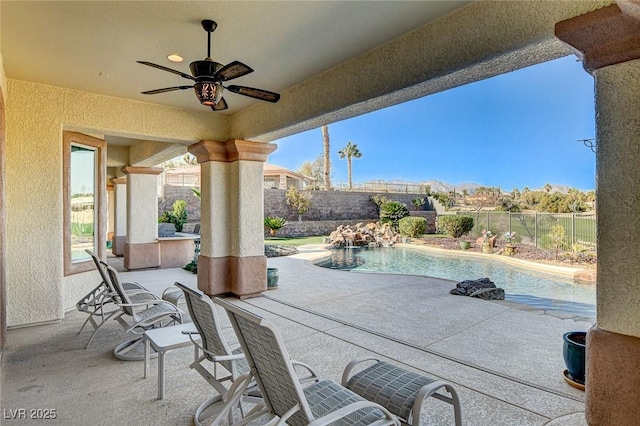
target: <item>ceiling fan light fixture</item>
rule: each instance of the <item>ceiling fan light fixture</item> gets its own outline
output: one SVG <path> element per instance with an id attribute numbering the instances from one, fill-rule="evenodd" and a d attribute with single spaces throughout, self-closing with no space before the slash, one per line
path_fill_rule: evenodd
<path id="1" fill-rule="evenodd" d="M 175 53 L 174 53 L 167 55 L 167 59 L 172 62 L 179 63 L 183 62 L 183 57 Z"/>
<path id="2" fill-rule="evenodd" d="M 215 106 L 219 101 L 222 97 L 223 91 L 223 87 L 221 84 L 213 82 L 199 82 L 194 85 L 194 90 L 197 97 L 202 105 L 209 106 Z"/>

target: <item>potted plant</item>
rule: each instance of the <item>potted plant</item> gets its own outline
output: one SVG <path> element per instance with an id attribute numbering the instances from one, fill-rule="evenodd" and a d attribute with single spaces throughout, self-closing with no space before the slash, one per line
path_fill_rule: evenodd
<path id="1" fill-rule="evenodd" d="M 487 230 L 483 230 L 482 233 L 482 252 L 485 253 L 489 253 L 489 254 L 493 253 L 493 249 L 492 247 L 493 243 L 492 236 L 493 236 L 492 232 Z"/>
<path id="2" fill-rule="evenodd" d="M 270 290 L 278 288 L 279 272 L 278 268 L 267 268 L 267 290 Z"/>
<path id="3" fill-rule="evenodd" d="M 563 356 L 565 364 L 567 368 L 564 373 L 566 381 L 573 386 L 578 388 L 584 390 L 585 380 L 585 366 L 586 332 L 580 331 L 571 331 L 573 332 L 568 332 L 563 335 Z"/>
<path id="4" fill-rule="evenodd" d="M 468 241 L 462 240 L 460 242 L 459 240 L 460 248 L 463 250 L 468 250 L 470 248 L 470 244 L 472 244 Z"/>
<path id="5" fill-rule="evenodd" d="M 285 219 L 278 217 L 269 216 L 264 218 L 264 224 L 266 228 L 268 228 L 271 236 L 275 236 L 278 230 L 285 226 L 287 223 Z"/>
<path id="6" fill-rule="evenodd" d="M 514 242 L 515 238 L 515 232 L 505 232 L 504 237 L 507 242 L 504 248 L 503 254 L 507 256 L 515 256 L 516 252 L 516 248 L 512 243 Z"/>

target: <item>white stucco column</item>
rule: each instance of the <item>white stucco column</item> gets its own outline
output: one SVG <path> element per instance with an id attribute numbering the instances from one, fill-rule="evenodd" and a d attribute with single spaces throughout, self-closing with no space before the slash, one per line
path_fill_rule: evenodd
<path id="1" fill-rule="evenodd" d="M 114 187 L 113 208 L 110 208 L 110 211 L 113 215 L 114 224 L 113 229 L 114 234 L 112 242 L 112 253 L 116 256 L 123 256 L 126 237 L 127 211 L 127 202 L 126 204 L 127 195 L 126 178 L 113 178 L 111 181 Z"/>
<path id="2" fill-rule="evenodd" d="M 263 183 L 263 165 L 268 155 L 276 149 L 276 145 L 249 141 L 233 140 L 225 142 L 202 141 L 189 147 L 189 151 L 197 157 L 201 167 L 202 184 L 201 189 L 201 251 L 198 261 L 198 288 L 210 295 L 232 293 L 239 297 L 250 297 L 266 290 L 266 258 L 264 254 L 263 206 L 264 202 Z"/>
<path id="3" fill-rule="evenodd" d="M 158 222 L 157 177 L 162 172 L 162 168 L 153 168 L 126 166 L 121 169 L 127 177 L 126 218 L 126 236 L 124 248 L 124 267 L 128 269 L 138 269 L 154 267 L 160 267 L 160 247 L 157 237 Z"/>
<path id="4" fill-rule="evenodd" d="M 637 47 L 640 39 L 640 10 L 637 3 L 626 1 L 556 24 L 556 35 L 575 49 L 587 71 L 591 72 L 595 80 L 596 126 L 597 228 L 598 265 L 597 276 L 597 324 L 589 330 L 586 343 L 586 420 L 591 425 L 637 425 L 640 418 L 640 311 L 640 167 L 640 52 Z"/>

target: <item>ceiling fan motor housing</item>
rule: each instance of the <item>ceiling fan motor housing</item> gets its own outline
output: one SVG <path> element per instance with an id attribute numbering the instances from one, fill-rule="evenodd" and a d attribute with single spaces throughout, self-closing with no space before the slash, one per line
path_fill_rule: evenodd
<path id="1" fill-rule="evenodd" d="M 210 81 L 217 71 L 219 71 L 224 65 L 211 60 L 200 60 L 192 62 L 189 66 L 192 74 L 196 79 L 203 77 L 210 77 Z"/>

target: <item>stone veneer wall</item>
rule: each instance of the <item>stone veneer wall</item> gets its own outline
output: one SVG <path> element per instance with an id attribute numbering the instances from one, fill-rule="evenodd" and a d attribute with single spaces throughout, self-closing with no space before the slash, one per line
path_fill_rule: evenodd
<path id="1" fill-rule="evenodd" d="M 317 191 L 311 191 L 313 196 L 309 212 L 302 216 L 303 220 L 310 221 L 339 220 L 369 218 L 376 219 L 378 215 L 375 205 L 369 198 L 375 192 Z M 282 217 L 289 221 L 297 220 L 297 215 L 286 202 L 285 190 L 277 189 L 264 189 L 265 216 L 277 216 Z M 418 197 L 426 197 L 422 194 L 380 193 L 392 201 L 404 202 L 412 211 L 411 199 Z M 427 209 L 431 211 L 431 204 L 427 204 Z M 420 208 L 425 209 L 425 205 Z"/>
<path id="2" fill-rule="evenodd" d="M 288 222 L 287 226 L 278 231 L 278 236 L 287 237 L 322 235 L 327 235 L 341 225 L 354 225 L 360 222 L 378 221 L 378 217 L 375 206 L 368 198 L 373 193 L 365 192 L 313 191 L 312 205 L 309 212 L 303 215 L 303 221 L 299 221 L 297 216 L 286 202 L 285 190 L 275 189 L 264 189 L 264 216 L 277 216 L 285 218 Z M 165 185 L 164 190 L 164 196 L 158 199 L 158 214 L 167 211 L 172 211 L 172 205 L 176 200 L 181 199 L 187 201 L 188 223 L 194 224 L 200 221 L 200 201 L 193 193 L 189 187 Z M 436 227 L 436 212 L 432 210 L 422 210 L 414 211 L 410 201 L 416 197 L 425 196 L 417 194 L 395 194 L 384 194 L 389 200 L 402 202 L 408 205 L 411 215 L 425 217 L 427 221 L 427 233 L 435 233 Z M 433 207 L 432 200 L 428 200 L 427 207 Z M 268 237 L 268 230 L 264 233 Z"/>
<path id="3" fill-rule="evenodd" d="M 195 196 L 190 187 L 182 186 L 164 185 L 163 190 L 164 196 L 158 198 L 158 217 L 165 211 L 173 211 L 173 203 L 177 200 L 182 200 L 186 201 L 187 205 L 188 222 L 200 222 L 200 199 L 196 196 Z"/>
<path id="4" fill-rule="evenodd" d="M 368 220 L 376 220 L 378 216 L 375 206 L 369 199 L 373 192 L 312 191 L 311 191 L 313 196 L 310 211 L 302 216 L 303 221 Z M 158 215 L 166 211 L 172 211 L 175 200 L 181 199 L 187 201 L 188 222 L 200 222 L 200 201 L 193 193 L 189 187 L 164 185 L 164 196 L 159 198 L 158 205 Z M 264 189 L 264 215 L 283 217 L 290 223 L 298 220 L 298 216 L 287 204 L 285 195 L 286 191 L 279 189 Z M 406 203 L 412 215 L 421 215 L 431 220 L 431 216 L 422 214 L 433 210 L 433 200 L 428 199 L 426 205 L 420 208 L 423 210 L 413 211 L 412 199 L 418 197 L 424 197 L 424 194 L 381 193 L 391 200 Z M 435 214 L 432 219 L 435 228 Z M 320 233 L 307 235 L 324 235 Z"/>

